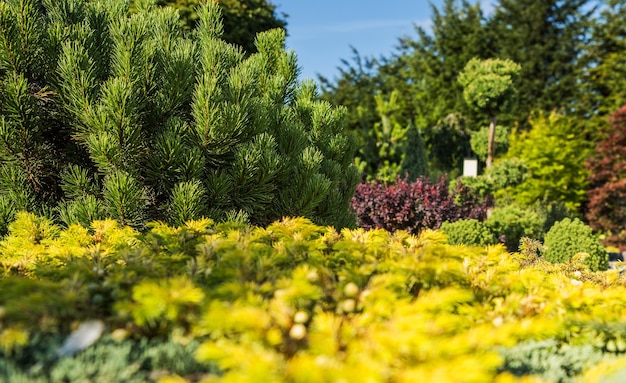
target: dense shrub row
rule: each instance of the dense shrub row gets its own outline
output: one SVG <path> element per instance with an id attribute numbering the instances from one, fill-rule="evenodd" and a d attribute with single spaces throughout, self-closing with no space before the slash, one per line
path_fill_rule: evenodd
<path id="1" fill-rule="evenodd" d="M 547 378 L 585 374 L 590 365 L 602 361 L 590 374 L 620 373 L 626 346 L 626 313 L 620 309 L 626 302 L 626 278 L 617 271 L 594 272 L 576 259 L 555 265 L 536 257 L 533 252 L 507 254 L 503 246 L 469 247 L 448 245 L 444 234 L 424 229 L 418 237 L 399 230 L 394 233 L 381 230 L 341 230 L 317 226 L 305 219 L 287 219 L 262 228 L 232 223 L 214 224 L 211 220 L 192 221 L 176 229 L 156 222 L 143 234 L 110 221 L 93 222 L 89 230 L 75 224 L 64 230 L 30 214 L 20 214 L 0 246 L 0 381 L 50 382 L 84 378 L 88 381 L 104 381 L 122 376 L 129 381 L 152 380 L 162 382 L 312 382 L 335 381 L 406 382 L 515 382 L 515 375 L 533 375 Z M 101 340 L 72 356 L 61 343 L 68 332 L 96 317 L 105 325 Z M 560 350 L 550 361 L 533 359 L 551 349 Z M 558 371 L 548 366 L 566 359 L 570 365 Z M 110 352 L 129 357 L 106 356 Z"/>

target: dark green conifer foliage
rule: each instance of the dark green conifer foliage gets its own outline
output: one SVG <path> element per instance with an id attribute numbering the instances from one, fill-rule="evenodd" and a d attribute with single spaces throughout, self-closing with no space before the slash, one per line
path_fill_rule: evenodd
<path id="1" fill-rule="evenodd" d="M 513 119 L 524 124 L 532 109 L 548 111 L 558 108 L 567 108 L 580 99 L 580 85 L 577 75 L 581 55 L 585 48 L 592 12 L 587 8 L 595 2 L 591 0 L 500 0 L 489 23 L 489 29 L 492 34 L 497 51 L 496 56 L 502 59 L 509 59 L 521 65 L 520 83 L 516 86 L 519 95 L 516 107 L 510 112 Z"/>
<path id="2" fill-rule="evenodd" d="M 241 49 L 222 40 L 223 29 L 218 6 L 212 2 L 198 8 L 199 24 L 193 35 L 183 35 L 176 10 L 156 7 L 154 1 L 135 1 L 132 14 L 126 1 L 26 0 L 0 3 L 0 109 L 0 232 L 18 209 L 56 217 L 66 224 L 77 222 L 84 224 L 95 218 L 112 217 L 122 223 L 141 228 L 147 220 L 165 220 L 174 224 L 205 215 L 219 220 L 228 215 L 247 216 L 252 223 L 265 224 L 286 215 L 311 217 L 317 223 L 341 227 L 354 224 L 348 205 L 359 177 L 352 164 L 353 142 L 343 134 L 345 110 L 318 100 L 314 84 L 297 82 L 296 54 L 284 50 L 285 31 L 278 28 L 258 35 L 255 42 L 258 52 L 246 58 Z"/>
<path id="3" fill-rule="evenodd" d="M 592 20 L 591 35 L 584 56 L 582 57 L 581 76 L 584 86 L 581 96 L 580 104 L 576 106 L 578 114 L 583 122 L 589 126 L 588 131 L 592 129 L 603 131 L 610 127 L 608 116 L 612 114 L 626 103 L 626 62 L 623 58 L 626 53 L 626 2 L 619 0 L 605 0 L 599 17 Z M 604 129 L 597 129 L 598 125 Z"/>
<path id="4" fill-rule="evenodd" d="M 413 123 L 410 123 L 407 129 L 406 135 L 406 139 L 403 150 L 403 157 L 400 166 L 400 176 L 406 176 L 411 180 L 415 180 L 422 176 L 428 176 L 428 159 L 425 144 L 420 131 Z"/>

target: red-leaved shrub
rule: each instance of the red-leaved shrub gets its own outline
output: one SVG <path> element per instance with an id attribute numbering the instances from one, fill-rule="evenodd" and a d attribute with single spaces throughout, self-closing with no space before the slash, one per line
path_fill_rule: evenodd
<path id="1" fill-rule="evenodd" d="M 585 216 L 592 228 L 607 234 L 604 244 L 620 247 L 622 250 L 626 249 L 626 122 L 626 106 L 624 106 L 611 116 L 611 129 L 607 138 L 597 143 L 594 156 L 588 160 L 587 167 L 591 173 L 589 178 L 590 186 L 588 193 L 589 200 Z"/>
<path id="2" fill-rule="evenodd" d="M 364 229 L 382 228 L 390 231 L 405 230 L 411 233 L 418 233 L 425 228 L 438 229 L 444 221 L 453 222 L 463 218 L 485 220 L 488 204 L 486 200 L 480 200 L 471 194 L 468 188 L 459 181 L 452 195 L 448 189 L 446 177 L 440 177 L 436 183 L 431 183 L 428 178 L 422 177 L 413 182 L 398 178 L 394 184 L 386 185 L 375 181 L 370 183 L 364 182 L 358 185 L 355 195 L 352 200 L 352 207 L 357 215 L 357 224 Z"/>

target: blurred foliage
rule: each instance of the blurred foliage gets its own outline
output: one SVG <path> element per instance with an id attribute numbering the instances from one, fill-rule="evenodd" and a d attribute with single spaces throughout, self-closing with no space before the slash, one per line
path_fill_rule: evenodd
<path id="1" fill-rule="evenodd" d="M 426 146 L 431 177 L 446 173 L 453 179 L 460 173 L 463 159 L 470 155 L 470 134 L 489 124 L 489 116 L 470 107 L 463 98 L 463 88 L 457 78 L 471 59 L 483 60 L 492 59 L 511 60 L 521 66 L 515 101 L 507 113 L 500 113 L 498 120 L 501 125 L 524 131 L 530 128 L 529 117 L 538 112 L 548 113 L 556 109 L 578 120 L 576 133 L 590 141 L 596 141 L 599 133 L 607 128 L 605 118 L 623 103 L 624 64 L 620 58 L 626 54 L 624 14 L 626 8 L 620 0 L 582 0 L 566 1 L 504 0 L 494 1 L 494 11 L 486 15 L 477 2 L 446 0 L 439 6 L 433 6 L 430 29 L 416 27 L 414 34 L 400 37 L 398 47 L 382 57 L 363 57 L 355 50 L 350 60 L 343 60 L 336 78 L 322 78 L 323 97 L 333 103 L 347 106 L 349 111 L 348 125 L 359 141 L 358 155 L 369 164 L 376 159 L 367 155 L 364 148 L 374 145 L 370 133 L 377 120 L 374 97 L 379 91 L 386 95 L 395 90 L 400 91 L 398 119 L 402 127 L 412 121 L 420 130 Z"/>
<path id="2" fill-rule="evenodd" d="M 530 121 L 532 128 L 528 132 L 516 131 L 511 134 L 509 151 L 506 157 L 519 159 L 526 165 L 528 172 L 523 182 L 507 190 L 513 199 L 525 205 L 531 205 L 540 201 L 544 203 L 562 203 L 573 212 L 578 211 L 587 198 L 586 193 L 589 172 L 585 167 L 585 161 L 590 156 L 593 143 L 584 136 L 579 134 L 576 119 L 554 112 L 549 114 L 540 113 L 534 116 Z"/>
<path id="3" fill-rule="evenodd" d="M 366 147 L 363 155 L 355 158 L 357 165 L 362 173 L 367 175 L 368 180 L 378 180 L 384 182 L 392 182 L 398 177 L 407 177 L 412 180 L 428 175 L 426 151 L 419 129 L 410 121 L 406 127 L 400 124 L 398 118 L 398 99 L 401 95 L 395 89 L 387 98 L 380 93 L 376 94 L 374 98 L 377 113 L 380 119 L 369 133 L 375 145 L 371 148 Z"/>
<path id="4" fill-rule="evenodd" d="M 416 234 L 425 229 L 438 229 L 445 221 L 452 222 L 461 219 L 484 219 L 488 206 L 486 198 L 476 195 L 461 182 L 457 182 L 455 188 L 449 190 L 446 177 L 441 177 L 436 183 L 425 177 L 421 177 L 413 181 L 397 178 L 395 182 L 390 184 L 382 184 L 377 181 L 360 183 L 352 201 L 352 207 L 356 213 L 358 226 L 367 229 L 404 230 Z"/>
<path id="5" fill-rule="evenodd" d="M 513 372 L 516 376 L 531 375 L 539 376 L 549 382 L 570 383 L 580 382 L 580 374 L 605 358 L 602 351 L 592 345 L 572 345 L 562 344 L 553 340 L 523 342 L 510 348 L 503 349 L 502 353 L 505 360 L 504 370 Z"/>
<path id="6" fill-rule="evenodd" d="M 526 237 L 538 240 L 543 240 L 544 234 L 545 216 L 544 216 L 531 207 L 523 207 L 516 204 L 503 204 L 494 208 L 485 223 L 507 248 L 511 252 L 517 251 L 522 237 Z"/>
<path id="7" fill-rule="evenodd" d="M 483 222 L 473 219 L 461 219 L 454 222 L 445 222 L 441 225 L 440 230 L 447 235 L 448 243 L 452 245 L 483 246 L 492 245 L 497 244 L 497 240 L 489 228 Z"/>
<path id="8" fill-rule="evenodd" d="M 606 137 L 597 144 L 592 156 L 587 162 L 590 186 L 587 192 L 589 198 L 585 216 L 592 228 L 605 234 L 604 244 L 626 249 L 626 161 L 624 154 L 626 147 L 626 105 L 612 115 L 611 120 L 611 130 Z"/>
<path id="9" fill-rule="evenodd" d="M 470 144 L 473 152 L 482 162 L 486 161 L 488 153 L 488 141 L 489 127 L 484 127 L 472 133 L 471 134 Z M 510 131 L 505 127 L 497 125 L 495 133 L 496 158 L 505 154 L 509 148 L 509 139 Z"/>
<path id="10" fill-rule="evenodd" d="M 561 359 L 560 373 L 579 374 L 597 360 L 609 360 L 626 352 L 625 311 L 626 277 L 617 270 L 594 272 L 578 256 L 554 265 L 531 253 L 507 253 L 502 245 L 482 247 L 449 246 L 442 232 L 424 230 L 417 236 L 400 231 L 334 229 L 315 225 L 303 218 L 286 219 L 263 228 L 235 222 L 217 224 L 209 220 L 193 221 L 176 228 L 155 222 L 143 235 L 110 221 L 94 222 L 89 230 L 76 225 L 64 230 L 55 227 L 48 220 L 21 213 L 0 249 L 0 378 L 8 381 L 57 382 L 83 379 L 176 382 L 215 381 L 231 382 L 353 380 L 391 382 L 440 381 L 445 382 L 516 382 L 516 374 L 529 383 L 545 377 Z M 100 318 L 105 324 L 104 336 L 93 345 L 71 357 L 53 357 L 64 336 L 88 318 Z M 556 344 L 556 354 L 550 359 L 535 357 Z M 528 352 L 523 348 L 532 342 L 546 342 Z M 14 255 L 25 244 L 38 247 Z"/>
<path id="11" fill-rule="evenodd" d="M 475 58 L 471 58 L 467 63 L 463 70 L 459 75 L 458 80 L 463 87 L 463 96 L 467 104 L 478 111 L 484 113 L 490 118 L 504 112 L 513 102 L 513 97 L 515 94 L 514 82 L 519 75 L 521 69 L 520 65 L 510 60 L 490 59 L 482 60 Z"/>

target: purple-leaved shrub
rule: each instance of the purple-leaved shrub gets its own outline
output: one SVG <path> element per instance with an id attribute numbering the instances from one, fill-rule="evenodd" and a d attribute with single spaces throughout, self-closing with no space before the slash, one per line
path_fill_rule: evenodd
<path id="1" fill-rule="evenodd" d="M 452 222 L 462 219 L 476 219 L 480 221 L 485 219 L 488 206 L 487 200 L 478 198 L 470 192 L 469 188 L 458 182 L 453 192 L 449 192 L 447 179 L 444 175 L 438 181 L 433 183 L 427 177 L 422 177 L 413 182 L 398 178 L 395 183 L 386 185 L 376 181 L 360 183 L 352 200 L 352 207 L 357 215 L 357 222 L 360 227 L 367 229 L 380 228 L 391 231 L 405 230 L 411 233 L 418 233 L 424 229 L 438 229 L 443 222 Z"/>

